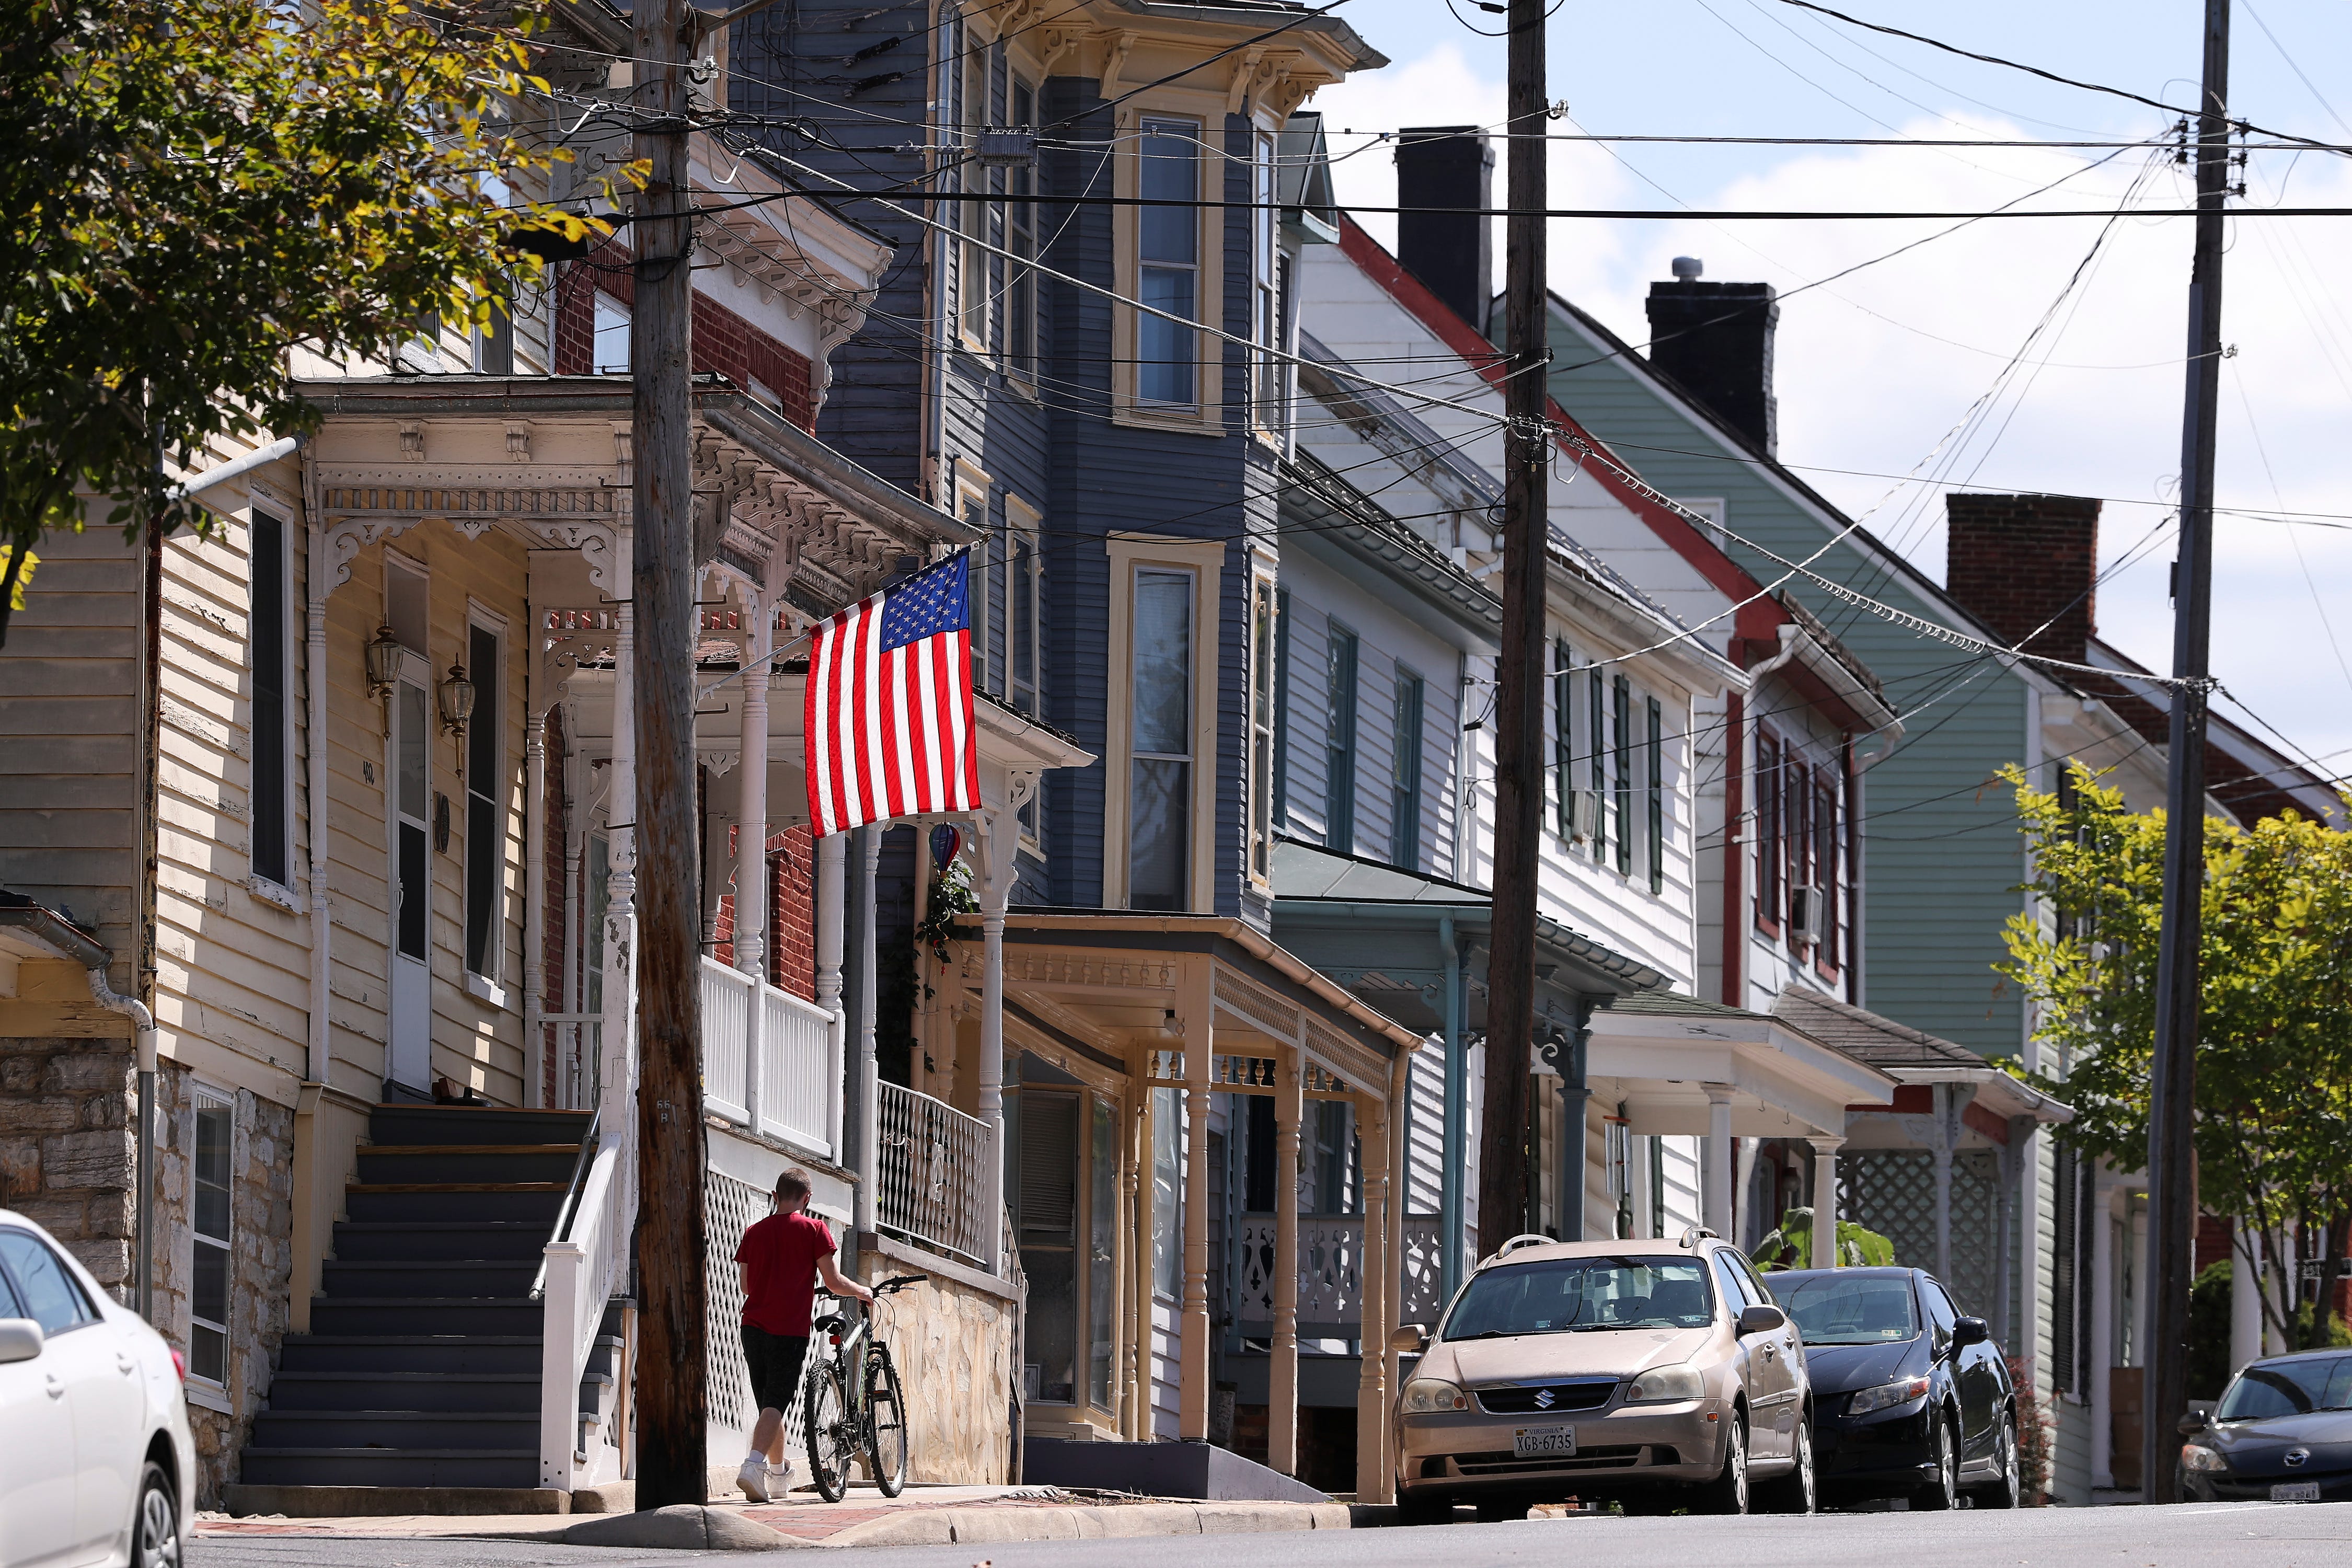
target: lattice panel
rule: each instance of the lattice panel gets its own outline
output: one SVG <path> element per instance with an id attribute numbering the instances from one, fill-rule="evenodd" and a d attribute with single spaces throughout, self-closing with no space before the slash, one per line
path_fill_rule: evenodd
<path id="1" fill-rule="evenodd" d="M 1936 1261 L 1934 1179 L 1931 1154 L 1924 1151 L 1847 1151 L 1839 1156 L 1840 1215 L 1890 1238 L 1899 1266 L 1933 1269 Z"/>
<path id="2" fill-rule="evenodd" d="M 1951 1278 L 1946 1282 L 1962 1313 L 1994 1319 L 2000 1226 L 2000 1181 L 1997 1155 L 1990 1150 L 1958 1151 L 1953 1159 L 1951 1198 Z"/>
<path id="3" fill-rule="evenodd" d="M 715 1171 L 705 1172 L 706 1222 L 708 1232 L 707 1305 L 709 1346 L 708 1396 L 712 1422 L 748 1435 L 757 1416 L 740 1335 L 744 1302 L 735 1255 L 749 1226 L 770 1213 L 770 1196 L 749 1184 Z"/>

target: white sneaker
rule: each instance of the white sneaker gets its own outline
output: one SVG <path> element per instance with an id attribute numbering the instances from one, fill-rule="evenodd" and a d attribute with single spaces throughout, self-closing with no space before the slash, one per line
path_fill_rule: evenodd
<path id="1" fill-rule="evenodd" d="M 789 1454 L 782 1464 L 771 1464 L 766 1467 L 767 1484 L 772 1499 L 783 1497 L 793 1489 L 793 1462 Z"/>
<path id="2" fill-rule="evenodd" d="M 739 1470 L 736 1483 L 751 1501 L 770 1502 L 772 1498 L 769 1479 L 771 1472 L 763 1458 L 749 1456 Z"/>

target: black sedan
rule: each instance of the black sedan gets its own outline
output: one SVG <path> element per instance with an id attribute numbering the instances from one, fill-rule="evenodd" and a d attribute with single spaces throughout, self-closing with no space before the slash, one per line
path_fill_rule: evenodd
<path id="1" fill-rule="evenodd" d="M 2210 1422 L 2192 1415 L 2182 1424 L 2191 1439 L 2182 1448 L 2180 1464 L 2184 1495 L 2200 1500 L 2336 1501 L 2352 1500 L 2352 1356 L 2339 1349 L 2305 1352 L 2250 1363 L 2228 1386 Z"/>
<path id="2" fill-rule="evenodd" d="M 1765 1276 L 1778 1302 L 1800 1328 L 1815 1398 L 1812 1439 L 1818 1489 L 1825 1504 L 1902 1498 L 1914 1509 L 1951 1510 L 1967 1492 L 1979 1507 L 2015 1508 L 2020 1495 L 2015 1394 L 2005 1360 L 1983 1320 L 1958 1314 L 1942 1285 L 1924 1271 L 1894 1267 L 1777 1272 Z"/>

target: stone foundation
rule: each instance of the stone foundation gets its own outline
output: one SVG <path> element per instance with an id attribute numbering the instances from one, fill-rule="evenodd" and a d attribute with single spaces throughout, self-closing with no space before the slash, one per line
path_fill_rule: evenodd
<path id="1" fill-rule="evenodd" d="M 129 1109 L 135 1101 L 135 1062 L 131 1039 L 69 1037 L 0 1038 L 0 1206 L 11 1207 L 47 1229 L 121 1302 L 131 1300 L 135 1147 Z"/>
<path id="2" fill-rule="evenodd" d="M 928 1282 L 889 1296 L 875 1319 L 898 1369 L 909 1409 L 909 1479 L 929 1483 L 1004 1484 L 1010 1479 L 1010 1409 L 1016 1306 L 1003 1297 L 946 1277 L 940 1271 L 866 1249 L 856 1259 L 856 1277 L 864 1282 L 902 1274 L 929 1272 Z"/>

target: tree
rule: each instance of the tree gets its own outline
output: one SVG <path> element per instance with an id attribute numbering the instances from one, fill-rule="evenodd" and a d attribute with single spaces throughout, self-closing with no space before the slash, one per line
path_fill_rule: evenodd
<path id="1" fill-rule="evenodd" d="M 84 526 L 86 496 L 106 497 L 127 536 L 205 524 L 199 507 L 173 494 L 164 464 L 200 468 L 208 440 L 309 430 L 316 417 L 295 393 L 295 349 L 330 359 L 381 358 L 435 319 L 487 323 L 516 289 L 539 276 L 533 233 L 575 239 L 610 226 L 534 204 L 508 205 L 508 182 L 564 156 L 518 135 L 502 116 L 520 94 L 547 89 L 529 73 L 530 43 L 553 0 L 455 0 L 425 13 L 383 0 L 0 0 L 0 644 L 35 565 L 42 532 Z"/>
<path id="2" fill-rule="evenodd" d="M 2241 1217 L 2264 1237 L 2327 1235 L 2332 1255 L 2351 1192 L 2342 1153 L 2352 1119 L 2352 836 L 2293 813 L 2246 827 L 2206 818 L 2195 1145 L 2200 1209 Z M 2039 1037 L 2055 1047 L 2063 1071 L 2038 1080 L 2074 1104 L 2076 1117 L 2060 1134 L 2082 1151 L 2137 1170 L 2146 1158 L 2166 816 L 2128 812 L 2120 795 L 2076 763 L 2063 795 L 2030 788 L 2019 770 L 2009 769 L 2033 866 L 2030 889 L 2053 919 L 2026 911 L 2010 918 L 2005 934 L 2010 960 L 1995 967 L 2021 985 L 2037 1008 Z M 2326 1340 L 2327 1290 L 2315 1321 L 2297 1315 L 2298 1286 L 2263 1291 L 2265 1315 L 2284 1343 Z"/>

